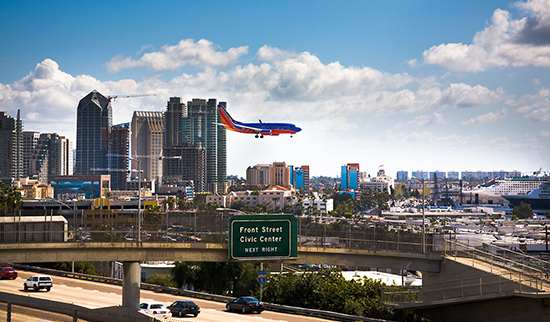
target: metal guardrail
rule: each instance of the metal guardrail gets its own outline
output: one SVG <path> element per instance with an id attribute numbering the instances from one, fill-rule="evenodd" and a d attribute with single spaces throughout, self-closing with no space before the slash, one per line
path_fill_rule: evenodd
<path id="1" fill-rule="evenodd" d="M 298 216 L 298 233 L 300 246 L 324 248 L 347 248 L 410 253 L 423 253 L 421 229 L 414 225 L 401 225 L 394 223 L 382 223 L 365 219 L 352 219 L 317 217 L 302 218 Z M 137 232 L 135 223 L 120 223 L 109 217 L 90 222 L 75 220 L 70 218 L 66 221 L 52 221 L 53 216 L 45 214 L 42 222 L 25 222 L 20 220 L 21 217 L 13 217 L 13 222 L 3 223 L 0 232 L 0 244 L 70 242 L 86 243 L 91 242 L 136 242 Z M 203 242 L 227 244 L 228 234 L 228 217 L 216 214 L 199 213 L 195 218 L 193 213 L 189 214 L 183 213 L 176 215 L 156 217 L 145 217 L 141 227 L 141 242 L 164 242 L 168 243 L 179 242 Z M 433 251 L 428 246 L 427 253 Z M 106 215 L 110 216 L 110 211 L 106 211 Z M 426 243 L 430 244 L 429 235 Z"/>
<path id="2" fill-rule="evenodd" d="M 526 293 L 537 294 L 550 290 L 550 283 L 548 272 L 549 262 L 514 251 L 489 244 L 485 244 L 481 249 L 449 239 L 445 239 L 443 252 L 445 256 L 463 264 L 485 271 L 495 275 L 480 276 L 450 280 L 440 283 L 434 283 L 422 288 L 406 287 L 384 287 L 382 292 L 383 302 L 389 304 L 402 304 L 421 303 L 425 301 L 457 299 L 464 299 L 483 296 L 501 296 Z"/>
<path id="3" fill-rule="evenodd" d="M 536 292 L 542 291 L 543 283 L 547 279 L 544 273 L 544 268 L 525 260 L 530 258 L 520 253 L 521 257 L 514 259 L 499 254 L 495 254 L 487 251 L 453 241 L 449 240 L 445 240 L 445 255 L 456 260 L 460 258 L 461 262 L 472 267 L 477 267 L 492 273 L 498 274 L 508 279 L 519 283 L 519 292 L 521 293 L 522 289 L 522 285 L 528 286 L 536 289 Z"/>

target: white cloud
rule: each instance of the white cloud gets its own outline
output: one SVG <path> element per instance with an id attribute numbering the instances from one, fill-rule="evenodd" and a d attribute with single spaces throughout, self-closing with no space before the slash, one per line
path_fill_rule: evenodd
<path id="1" fill-rule="evenodd" d="M 545 122 L 550 121 L 550 89 L 543 88 L 534 95 L 526 95 L 520 98 L 514 105 L 520 105 L 517 111 L 518 113 L 523 114 L 523 117 L 533 122 Z"/>
<path id="2" fill-rule="evenodd" d="M 294 58 L 298 54 L 292 51 L 284 50 L 266 45 L 263 45 L 258 51 L 256 55 L 256 60 L 261 61 L 267 61 L 265 62 L 284 59 Z"/>
<path id="3" fill-rule="evenodd" d="M 450 123 L 444 118 L 444 116 L 440 113 L 436 113 L 438 112 L 428 115 L 420 115 L 409 121 L 405 123 L 400 123 L 395 125 L 395 128 L 399 128 L 404 126 L 406 125 L 414 127 L 420 127 L 430 125 L 440 124 L 442 125 Z"/>
<path id="4" fill-rule="evenodd" d="M 288 52 L 280 54 L 278 49 L 264 46 L 260 55 L 270 61 L 254 64 L 238 65 L 228 70 L 220 71 L 210 66 L 194 74 L 182 74 L 168 81 L 155 77 L 138 81 L 127 79 L 116 81 L 101 81 L 89 75 L 74 76 L 62 71 L 55 61 L 47 59 L 37 65 L 35 69 L 22 79 L 11 84 L 0 84 L 0 106 L 14 116 L 20 107 L 26 130 L 49 132 L 54 131 L 74 139 L 76 108 L 79 100 L 95 88 L 104 95 L 123 94 L 157 93 L 157 97 L 148 97 L 116 100 L 113 104 L 114 109 L 113 120 L 115 124 L 129 121 L 134 110 L 163 111 L 170 96 L 179 96 L 186 100 L 194 98 L 214 98 L 228 102 L 228 108 L 235 118 L 244 121 L 253 121 L 259 118 L 271 122 L 283 121 L 309 126 L 309 130 L 318 133 L 329 133 L 336 130 L 346 134 L 363 130 L 372 124 L 391 117 L 428 111 L 425 116 L 417 116 L 412 122 L 422 125 L 447 124 L 442 111 L 446 108 L 478 107 L 501 101 L 505 95 L 501 89 L 492 90 L 480 85 L 473 86 L 462 83 L 440 85 L 431 78 L 419 79 L 406 74 L 391 74 L 368 67 L 346 67 L 337 62 L 324 64 L 315 56 L 307 52 L 292 54 Z"/>
<path id="5" fill-rule="evenodd" d="M 417 64 L 417 60 L 416 58 L 414 59 L 408 60 L 407 63 L 409 66 L 410 67 L 417 67 L 418 63 Z"/>
<path id="6" fill-rule="evenodd" d="M 468 72 L 479 72 L 494 68 L 513 66 L 515 67 L 528 66 L 550 67 L 550 4 L 548 0 L 532 0 L 524 3 L 520 2 L 514 5 L 530 15 L 518 20 L 512 19 L 510 12 L 500 9 L 494 11 L 491 21 L 485 29 L 477 33 L 473 39 L 472 44 L 451 43 L 434 46 L 423 52 L 424 63 L 445 67 L 450 70 Z"/>
<path id="7" fill-rule="evenodd" d="M 506 108 L 501 109 L 503 110 L 492 112 L 472 118 L 467 121 L 464 121 L 460 123 L 463 125 L 469 125 L 484 124 L 493 123 L 500 120 L 504 119 L 507 116 L 508 112 Z"/>
<path id="8" fill-rule="evenodd" d="M 180 41 L 177 45 L 173 46 L 166 45 L 162 47 L 160 51 L 147 53 L 143 54 L 140 59 L 135 59 L 121 55 L 116 56 L 104 65 L 109 72 L 113 73 L 124 69 L 144 67 L 157 71 L 175 70 L 183 66 L 190 65 L 200 67 L 226 67 L 234 65 L 241 56 L 248 53 L 248 47 L 246 46 L 231 48 L 226 52 L 218 51 L 216 46 L 208 40 L 202 39 L 195 43 L 192 39 L 186 39 Z M 139 53 L 145 49 L 143 46 Z"/>

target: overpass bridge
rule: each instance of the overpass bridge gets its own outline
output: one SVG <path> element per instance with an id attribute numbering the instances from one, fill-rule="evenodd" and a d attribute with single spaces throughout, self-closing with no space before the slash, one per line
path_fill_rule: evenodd
<path id="1" fill-rule="evenodd" d="M 24 263 L 81 261 L 118 261 L 123 262 L 123 301 L 122 306 L 138 309 L 140 297 L 140 283 L 141 275 L 139 263 L 143 261 L 189 261 L 226 262 L 230 261 L 227 244 L 211 243 L 185 243 L 143 242 L 138 244 L 133 242 L 116 242 L 112 243 L 100 242 L 67 242 L 63 243 L 20 243 L 0 244 L 0 257 L 3 262 Z M 330 265 L 389 268 L 398 269 L 417 270 L 436 273 L 440 272 L 441 255 L 427 254 L 401 253 L 389 251 L 372 251 L 360 249 L 340 248 L 298 247 L 298 257 L 286 260 L 250 259 L 246 261 L 255 261 L 287 263 L 321 263 Z"/>
<path id="2" fill-rule="evenodd" d="M 403 270 L 417 270 L 423 273 L 423 286 L 421 290 L 392 287 L 386 287 L 383 292 L 384 302 L 397 307 L 413 307 L 420 311 L 425 310 L 437 311 L 441 315 L 431 315 L 435 320 L 449 315 L 449 307 L 463 306 L 462 312 L 453 312 L 453 317 L 478 311 L 480 315 L 489 310 L 482 306 L 475 307 L 476 303 L 485 302 L 500 308 L 502 312 L 519 311 L 518 305 L 506 302 L 511 299 L 529 308 L 526 316 L 550 316 L 550 282 L 547 277 L 550 263 L 506 249 L 497 249 L 487 245 L 475 247 L 458 243 L 449 236 L 433 233 L 427 234 L 425 238 L 409 227 L 386 227 L 356 223 L 341 226 L 313 223 L 298 226 L 298 257 L 286 259 L 249 259 L 245 260 L 284 263 L 308 263 Z M 97 230 L 74 226 L 69 232 L 64 228 L 55 226 L 52 220 L 23 229 L 14 219 L 12 226 L 0 226 L 0 257 L 4 262 L 25 263 L 75 261 L 122 261 L 124 274 L 122 307 L 137 308 L 140 300 L 140 261 L 192 261 L 225 262 L 230 261 L 227 239 L 227 228 L 221 215 L 219 219 L 213 216 L 207 224 L 196 221 L 187 221 L 187 225 L 156 226 L 149 226 L 139 242 L 133 240 L 131 230 L 113 228 Z"/>

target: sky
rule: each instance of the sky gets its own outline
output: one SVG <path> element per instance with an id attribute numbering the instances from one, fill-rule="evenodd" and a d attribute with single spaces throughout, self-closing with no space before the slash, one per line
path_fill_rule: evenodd
<path id="1" fill-rule="evenodd" d="M 313 176 L 339 176 L 341 165 L 359 162 L 361 170 L 373 175 L 381 168 L 394 178 L 397 171 L 489 171 L 498 170 L 531 172 L 539 169 L 550 170 L 550 0 L 510 1 L 486 0 L 441 1 L 437 0 L 355 1 L 138 1 L 0 1 L 0 109 L 15 117 L 20 108 L 25 131 L 54 132 L 76 140 L 76 110 L 79 100 L 95 89 L 104 95 L 157 94 L 153 96 L 116 99 L 113 103 L 113 124 L 130 122 L 134 111 L 164 111 L 170 97 L 181 97 L 184 102 L 197 98 L 225 101 L 232 118 L 244 122 L 283 122 L 296 124 L 303 130 L 291 138 L 287 135 L 257 139 L 252 135 L 227 132 L 228 174 L 245 176 L 246 168 L 255 164 L 282 161 L 296 166 L 309 165 Z"/>

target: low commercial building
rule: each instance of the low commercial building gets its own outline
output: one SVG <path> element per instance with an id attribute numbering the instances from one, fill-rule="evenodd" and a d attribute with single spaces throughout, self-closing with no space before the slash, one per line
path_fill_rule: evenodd
<path id="1" fill-rule="evenodd" d="M 206 201 L 209 202 L 215 203 L 223 207 L 230 208 L 233 202 L 237 201 L 241 201 L 246 203 L 252 207 L 255 207 L 262 204 L 268 205 L 268 207 L 277 210 L 283 209 L 285 205 L 290 203 L 292 198 L 292 191 L 281 186 L 273 186 L 265 190 L 259 191 L 257 195 L 250 191 L 244 191 L 232 192 L 227 195 L 210 195 L 206 197 Z"/>
<path id="2" fill-rule="evenodd" d="M 302 202 L 302 206 L 306 209 L 313 207 L 323 213 L 328 213 L 328 212 L 333 210 L 333 199 L 321 200 L 323 199 L 316 199 L 312 200 L 308 199 L 304 199 Z"/>
<path id="3" fill-rule="evenodd" d="M 18 216 L 0 217 L 0 243 L 21 243 L 54 242 L 65 242 L 68 238 L 68 221 L 62 216 L 53 216 Z"/>

